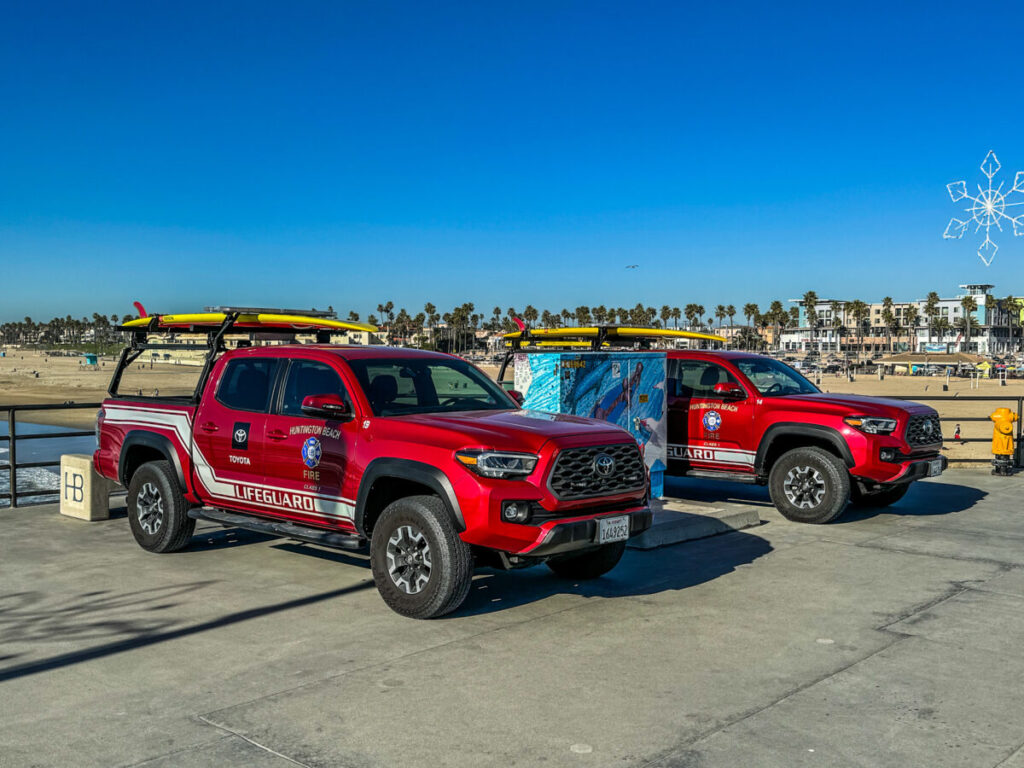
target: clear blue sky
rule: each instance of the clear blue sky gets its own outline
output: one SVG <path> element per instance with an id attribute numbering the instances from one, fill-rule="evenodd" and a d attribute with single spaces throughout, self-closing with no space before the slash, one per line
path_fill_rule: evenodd
<path id="1" fill-rule="evenodd" d="M 413 310 L 470 300 L 488 314 L 492 306 L 670 305 L 766 302 L 814 289 L 823 297 L 912 299 L 932 289 L 949 296 L 961 282 L 994 282 L 999 293 L 1024 294 L 1024 241 L 1003 233 L 994 266 L 986 269 L 975 254 L 980 235 L 945 242 L 940 235 L 956 209 L 944 187 L 953 180 L 982 181 L 978 166 L 990 147 L 998 152 L 1008 184 L 1024 165 L 1024 107 L 1019 97 L 1021 3 L 627 3 L 207 2 L 55 3 L 6 0 L 0 36 L 0 320 L 129 311 L 135 298 L 152 310 L 181 311 L 221 303 L 354 309 L 364 316 L 387 299 Z"/>

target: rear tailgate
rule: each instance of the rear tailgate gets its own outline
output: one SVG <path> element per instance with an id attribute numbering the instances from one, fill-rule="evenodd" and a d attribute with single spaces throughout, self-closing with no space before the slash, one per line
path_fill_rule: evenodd
<path id="1" fill-rule="evenodd" d="M 192 425 L 197 407 L 178 398 L 111 398 L 104 401 L 98 417 L 99 446 L 94 456 L 94 465 L 99 473 L 120 483 L 135 463 L 143 458 L 158 459 L 160 453 L 174 465 L 187 496 L 190 491 Z"/>

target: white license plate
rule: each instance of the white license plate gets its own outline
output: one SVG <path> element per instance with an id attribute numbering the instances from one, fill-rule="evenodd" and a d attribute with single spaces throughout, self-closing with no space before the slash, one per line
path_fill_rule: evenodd
<path id="1" fill-rule="evenodd" d="M 598 519 L 597 543 L 601 544 L 626 540 L 629 538 L 630 526 L 629 516 L 617 516 L 619 517 L 601 518 Z"/>
<path id="2" fill-rule="evenodd" d="M 928 461 L 928 468 L 927 477 L 933 477 L 941 475 L 942 471 L 942 463 L 941 459 L 937 459 Z"/>

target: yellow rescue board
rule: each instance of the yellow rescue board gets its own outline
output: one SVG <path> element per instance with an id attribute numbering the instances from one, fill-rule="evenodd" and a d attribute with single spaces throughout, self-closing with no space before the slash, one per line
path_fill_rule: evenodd
<path id="1" fill-rule="evenodd" d="M 592 346 L 592 342 L 587 341 L 569 340 L 552 340 L 550 341 L 535 341 L 531 342 L 531 346 L 542 347 L 586 347 L 588 348 Z M 512 347 L 512 341 L 507 341 L 504 346 Z M 610 346 L 606 341 L 601 346 L 606 347 Z"/>
<path id="2" fill-rule="evenodd" d="M 233 325 L 240 329 L 256 327 L 277 327 L 295 330 L 312 329 L 369 332 L 376 332 L 379 328 L 369 324 L 295 315 L 267 313 L 240 314 Z M 214 312 L 207 313 L 169 314 L 159 315 L 157 323 L 159 327 L 213 326 L 219 326 L 226 318 L 225 313 Z M 128 321 L 122 324 L 126 327 L 148 327 L 153 317 L 146 317 Z"/>
<path id="3" fill-rule="evenodd" d="M 725 342 L 725 338 L 715 335 L 682 330 L 655 328 L 629 327 L 609 327 L 605 329 L 606 338 L 677 338 L 696 339 Z M 565 328 L 552 328 L 530 329 L 529 334 L 531 338 L 554 338 L 575 337 L 590 338 L 597 337 L 602 329 L 597 327 L 567 327 Z M 513 339 L 522 338 L 523 332 L 519 331 L 503 335 L 507 339 Z"/>

